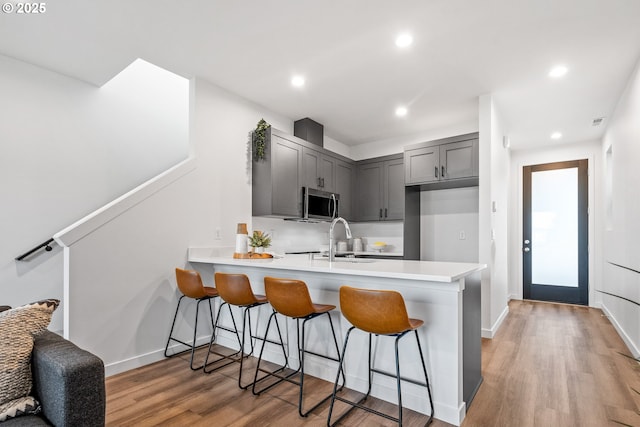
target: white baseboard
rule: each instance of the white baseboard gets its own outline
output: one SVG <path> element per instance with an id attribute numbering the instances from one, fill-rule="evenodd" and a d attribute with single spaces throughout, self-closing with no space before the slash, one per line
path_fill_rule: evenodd
<path id="1" fill-rule="evenodd" d="M 111 363 L 105 365 L 105 376 L 107 377 L 147 365 L 165 359 L 163 348 L 157 350 L 147 353 L 119 361 Z M 185 347 L 179 344 L 170 345 L 168 352 L 170 355 L 185 349 Z M 209 343 L 210 337 L 201 337 L 196 339 L 196 346 L 205 345 Z"/>
<path id="2" fill-rule="evenodd" d="M 607 308 L 604 303 L 600 303 L 601 308 L 604 313 L 610 321 L 626 345 L 632 354 L 636 358 L 640 358 L 640 350 L 633 342 L 629 336 L 619 323 L 617 320 Z"/>
<path id="3" fill-rule="evenodd" d="M 504 309 L 490 329 L 482 328 L 481 334 L 483 338 L 487 338 L 492 339 L 495 335 L 509 312 L 509 308 L 507 304 Z"/>

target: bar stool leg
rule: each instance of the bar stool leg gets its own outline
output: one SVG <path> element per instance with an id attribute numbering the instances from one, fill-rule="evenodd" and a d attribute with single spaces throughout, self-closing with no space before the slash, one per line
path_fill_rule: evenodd
<path id="1" fill-rule="evenodd" d="M 402 418 L 403 412 L 402 399 L 401 384 L 401 380 L 399 360 L 399 352 L 398 350 L 399 340 L 401 336 L 397 336 L 395 339 L 395 354 L 396 376 L 397 387 L 398 401 L 398 425 L 402 427 Z"/>
<path id="2" fill-rule="evenodd" d="M 252 389 L 252 394 L 257 395 L 273 387 L 288 378 L 296 374 L 300 369 L 300 367 L 296 370 L 284 377 L 277 375 L 285 370 L 289 365 L 289 361 L 288 357 L 277 318 L 277 313 L 274 309 L 269 318 L 265 332 L 265 337 L 258 359 L 255 371 Z M 269 371 L 260 368 L 265 347 L 267 342 L 280 345 L 283 351 L 284 361 L 283 365 L 273 371 Z M 256 384 L 271 376 L 275 376 L 279 378 L 279 380 L 259 390 L 256 390 Z M 279 343 L 268 339 L 268 334 L 271 326 L 272 320 L 275 320 L 276 328 L 278 333 Z M 263 371 L 265 375 L 258 379 L 258 372 Z"/>
<path id="3" fill-rule="evenodd" d="M 194 325 L 194 330 L 191 344 L 184 342 L 173 337 L 173 333 L 180 305 L 185 295 L 182 295 L 179 299 L 178 303 L 170 331 L 169 337 L 166 344 L 164 354 L 165 357 L 172 357 L 183 353 L 190 350 L 191 351 L 190 362 L 190 369 L 195 370 L 193 371 L 203 368 L 204 364 L 194 368 L 194 355 L 196 347 L 197 330 L 198 323 L 199 307 L 200 303 L 207 299 L 210 311 L 210 317 L 213 330 L 212 331 L 212 338 L 215 333 L 215 327 L 213 311 L 211 304 L 211 298 L 202 298 L 197 300 L 196 307 L 196 311 Z M 171 341 L 175 341 L 183 345 L 188 347 L 188 349 L 169 355 L 168 352 L 168 348 Z"/>
<path id="4" fill-rule="evenodd" d="M 203 367 L 203 371 L 207 374 L 236 362 L 235 356 L 241 353 L 242 347 L 236 352 L 229 355 L 225 355 L 211 350 L 216 338 L 217 330 L 222 329 L 235 333 L 238 343 L 241 347 L 241 342 L 236 323 L 231 307 L 228 303 L 224 302 L 219 307 L 214 326 L 214 331 L 211 338 L 206 358 Z M 222 326 L 219 325 L 219 320 L 222 310 L 225 305 L 228 307 L 231 317 L 233 325 L 233 329 Z M 229 360 L 225 363 L 219 365 L 207 371 L 207 367 L 216 364 L 223 360 Z M 210 362 L 209 358 L 212 353 L 220 357 Z"/>
<path id="5" fill-rule="evenodd" d="M 337 355 L 337 359 L 332 359 L 326 356 L 316 354 L 305 349 L 305 328 L 307 320 L 310 320 L 311 318 L 304 319 L 302 326 L 302 344 L 300 344 L 300 334 L 298 334 L 298 349 L 301 363 L 300 375 L 299 406 L 298 404 L 299 415 L 303 417 L 307 417 L 309 413 L 331 398 L 332 394 L 326 396 L 309 409 L 304 412 L 303 407 L 304 371 L 304 356 L 306 352 L 340 362 L 340 352 L 332 320 L 329 311 L 325 313 L 328 316 Z M 342 373 L 342 382 L 337 391 L 341 391 L 346 381 L 342 365 L 339 364 L 338 371 L 338 377 L 336 381 L 339 381 L 340 376 Z M 299 330 L 299 319 L 297 319 L 297 330 Z"/>
<path id="6" fill-rule="evenodd" d="M 430 384 L 425 363 L 423 353 L 420 342 L 419 337 L 417 330 L 414 331 L 419 352 L 423 370 L 429 400 L 430 404 L 430 417 L 427 422 L 427 426 L 433 419 L 434 407 L 431 390 L 430 388 Z"/>

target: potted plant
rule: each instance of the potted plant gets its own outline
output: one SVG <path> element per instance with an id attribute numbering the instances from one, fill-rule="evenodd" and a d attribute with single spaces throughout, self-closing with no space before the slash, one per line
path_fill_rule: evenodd
<path id="1" fill-rule="evenodd" d="M 268 234 L 261 231 L 255 230 L 249 239 L 249 244 L 253 249 L 253 253 L 263 253 L 265 248 L 268 248 L 271 244 L 271 238 Z"/>
<path id="2" fill-rule="evenodd" d="M 252 133 L 253 151 L 255 160 L 262 160 L 265 158 L 266 148 L 266 132 L 272 126 L 263 119 L 261 119 L 257 124 L 256 128 Z"/>

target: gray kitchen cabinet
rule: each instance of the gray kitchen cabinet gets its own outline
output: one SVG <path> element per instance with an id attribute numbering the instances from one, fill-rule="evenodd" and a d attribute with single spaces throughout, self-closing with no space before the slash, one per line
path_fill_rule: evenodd
<path id="1" fill-rule="evenodd" d="M 401 154 L 359 162 L 357 168 L 356 221 L 373 221 L 402 220 L 404 216 L 404 162 Z"/>
<path id="2" fill-rule="evenodd" d="M 298 218 L 302 216 L 302 187 L 306 186 L 316 189 L 335 193 L 340 195 L 340 215 L 348 219 L 354 219 L 353 198 L 356 174 L 354 161 L 319 147 L 297 137 L 270 127 L 267 133 L 267 147 L 264 159 L 252 161 L 252 215 L 288 218 Z"/>
<path id="3" fill-rule="evenodd" d="M 307 147 L 303 147 L 303 185 L 315 189 L 331 192 L 336 192 L 336 165 L 337 159 L 317 150 Z"/>
<path id="4" fill-rule="evenodd" d="M 414 145 L 405 148 L 404 158 L 405 164 L 405 186 L 439 184 L 424 188 L 452 188 L 458 186 L 478 185 L 478 133 L 473 133 Z"/>
<path id="5" fill-rule="evenodd" d="M 296 217 L 302 216 L 302 195 L 301 190 L 303 179 L 302 173 L 303 169 L 303 146 L 294 141 L 294 137 L 273 129 L 268 132 L 267 147 L 264 160 L 253 160 L 252 175 L 252 215 L 257 216 Z"/>
<path id="6" fill-rule="evenodd" d="M 339 194 L 340 198 L 339 211 L 340 216 L 348 220 L 353 220 L 355 217 L 353 207 L 353 198 L 356 175 L 355 164 L 336 159 L 335 168 L 335 193 Z"/>

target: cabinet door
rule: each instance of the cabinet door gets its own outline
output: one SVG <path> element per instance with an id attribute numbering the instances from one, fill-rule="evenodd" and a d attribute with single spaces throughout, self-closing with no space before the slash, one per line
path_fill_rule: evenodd
<path id="1" fill-rule="evenodd" d="M 321 173 L 321 162 L 322 154 L 319 152 L 303 146 L 302 154 L 303 152 L 302 177 L 302 186 L 306 186 L 315 189 L 321 189 L 320 181 Z"/>
<path id="2" fill-rule="evenodd" d="M 440 146 L 440 159 L 441 169 L 444 173 L 443 179 L 451 179 L 464 178 L 478 176 L 478 162 L 477 158 L 478 154 L 478 139 L 445 144 Z"/>
<path id="3" fill-rule="evenodd" d="M 404 153 L 405 177 L 405 185 L 412 185 L 438 181 L 440 177 L 440 153 L 439 146 L 428 147 L 409 150 Z"/>
<path id="4" fill-rule="evenodd" d="M 382 219 L 383 210 L 382 207 L 383 202 L 382 191 L 383 165 L 381 161 L 358 166 L 357 175 L 356 212 L 358 221 L 377 221 Z"/>
<path id="5" fill-rule="evenodd" d="M 339 215 L 348 220 L 352 220 L 355 216 L 353 210 L 353 192 L 355 181 L 355 166 L 351 164 L 338 160 L 335 162 L 335 191 L 340 197 L 340 202 Z"/>
<path id="6" fill-rule="evenodd" d="M 383 220 L 400 220 L 404 219 L 405 194 L 405 181 L 404 183 L 405 173 L 403 157 L 396 160 L 389 160 L 384 162 L 384 176 L 383 187 L 384 201 L 383 206 L 384 210 L 383 215 Z"/>
<path id="7" fill-rule="evenodd" d="M 319 173 L 321 188 L 322 190 L 330 192 L 337 192 L 336 187 L 336 165 L 338 160 L 332 157 L 327 156 L 323 155 L 320 160 L 320 175 Z"/>
<path id="8" fill-rule="evenodd" d="M 302 200 L 301 189 L 302 176 L 301 171 L 303 147 L 297 144 L 282 138 L 272 135 L 272 151 L 273 155 L 271 171 L 272 187 L 272 215 L 295 216 L 301 216 L 301 204 Z"/>

